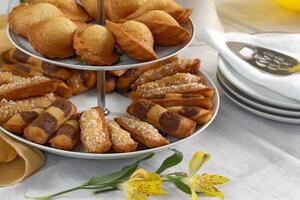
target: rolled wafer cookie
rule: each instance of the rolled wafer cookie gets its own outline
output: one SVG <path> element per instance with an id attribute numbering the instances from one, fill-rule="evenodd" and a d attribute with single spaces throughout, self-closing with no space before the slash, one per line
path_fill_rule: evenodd
<path id="1" fill-rule="evenodd" d="M 177 114 L 169 111 L 165 108 L 148 100 L 141 99 L 135 102 L 134 102 L 127 108 L 127 112 L 132 115 L 138 118 L 151 124 L 158 129 L 175 137 L 180 138 L 184 138 L 192 135 L 196 126 L 195 122 L 187 118 Z"/>
<path id="2" fill-rule="evenodd" d="M 204 124 L 206 124 L 212 117 L 212 111 L 210 110 L 203 109 L 199 107 L 178 106 L 177 106 L 173 106 L 175 107 L 167 107 L 167 111 L 168 110 L 171 112 L 176 113 L 183 116 L 193 120 L 194 121 L 201 125 Z"/>
<path id="3" fill-rule="evenodd" d="M 63 123 L 67 121 L 70 117 L 76 113 L 76 108 L 69 100 L 65 99 L 58 99 L 52 103 L 47 109 L 24 130 L 24 137 L 31 141 L 41 144 L 45 144 L 49 139 L 50 137 L 54 135 L 54 134 Z"/>
<path id="4" fill-rule="evenodd" d="M 43 112 L 46 110 L 43 108 L 37 108 L 27 111 L 23 111 L 19 113 L 16 114 L 7 121 L 3 126 L 5 129 L 13 133 L 22 134 L 23 134 L 24 129 L 34 120 Z"/>
<path id="5" fill-rule="evenodd" d="M 37 108 L 46 108 L 50 106 L 52 102 L 54 102 L 56 99 L 53 94 L 49 94 L 42 96 L 38 97 L 25 99 L 16 101 L 10 100 L 9 101 L 4 99 L 5 100 L 0 101 L 0 124 L 2 124 L 9 120 L 11 117 L 20 112 L 25 111 L 26 111 Z"/>
<path id="6" fill-rule="evenodd" d="M 59 149 L 68 150 L 72 150 L 79 141 L 80 132 L 79 123 L 78 119 L 71 119 L 67 121 L 56 131 L 55 135 L 50 141 L 50 145 L 55 148 Z"/>

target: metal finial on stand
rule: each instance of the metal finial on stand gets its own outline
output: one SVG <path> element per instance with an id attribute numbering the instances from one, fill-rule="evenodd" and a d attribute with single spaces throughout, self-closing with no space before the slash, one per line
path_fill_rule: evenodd
<path id="1" fill-rule="evenodd" d="M 106 79 L 105 78 L 105 70 L 99 70 L 101 71 L 97 71 L 97 86 L 98 102 L 98 106 L 102 108 L 104 110 L 104 114 L 107 115 L 109 114 L 109 110 L 106 108 L 105 95 L 106 95 L 105 90 Z M 105 15 L 104 0 L 97 0 L 97 23 L 101 25 L 104 25 L 105 23 Z"/>

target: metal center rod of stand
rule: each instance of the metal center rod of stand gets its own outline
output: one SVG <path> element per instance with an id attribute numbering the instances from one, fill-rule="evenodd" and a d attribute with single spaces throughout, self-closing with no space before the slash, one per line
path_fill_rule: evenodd
<path id="1" fill-rule="evenodd" d="M 105 77 L 105 70 L 101 70 L 97 72 L 97 86 L 98 102 L 98 106 L 102 108 L 104 110 L 104 114 L 107 115 L 109 114 L 109 110 L 106 108 L 106 104 L 105 97 L 106 96 L 105 89 L 106 80 Z M 101 25 L 105 25 L 105 13 L 104 4 L 104 0 L 97 0 L 97 23 Z"/>

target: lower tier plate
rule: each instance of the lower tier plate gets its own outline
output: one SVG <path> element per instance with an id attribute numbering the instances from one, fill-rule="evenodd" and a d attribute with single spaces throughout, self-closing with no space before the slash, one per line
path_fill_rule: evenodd
<path id="1" fill-rule="evenodd" d="M 20 136 L 7 131 L 2 127 L 0 127 L 1 131 L 2 131 L 13 138 L 21 142 L 44 151 L 55 154 L 63 156 L 85 159 L 120 159 L 134 157 L 143 155 L 152 152 L 156 152 L 168 149 L 178 144 L 186 141 L 192 138 L 198 136 L 202 132 L 212 123 L 216 116 L 218 112 L 220 103 L 218 90 L 212 80 L 203 72 L 199 72 L 205 79 L 206 85 L 207 85 L 215 89 L 214 103 L 213 116 L 211 120 L 206 124 L 201 126 L 197 126 L 196 130 L 194 134 L 184 139 L 177 139 L 173 137 L 167 137 L 171 142 L 170 144 L 161 147 L 150 149 L 142 150 L 134 152 L 126 153 L 109 153 L 97 154 L 84 152 L 82 147 L 78 146 L 74 151 L 68 151 L 56 149 L 48 146 L 37 144 L 27 140 Z M 131 102 L 130 98 L 115 92 L 111 94 L 107 94 L 106 99 L 106 105 L 110 112 L 107 118 L 112 119 L 115 117 L 123 115 L 126 113 L 126 108 Z M 74 97 L 70 100 L 77 106 L 79 112 L 89 108 L 93 107 L 97 105 L 97 94 L 95 89 L 86 93 Z"/>

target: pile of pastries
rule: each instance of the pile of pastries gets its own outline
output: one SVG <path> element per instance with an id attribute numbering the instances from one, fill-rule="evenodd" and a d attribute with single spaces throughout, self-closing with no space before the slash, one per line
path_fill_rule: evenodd
<path id="1" fill-rule="evenodd" d="M 67 69 L 51 65 L 26 55 L 14 48 L 3 53 L 2 57 L 8 63 L 1 65 L 0 76 L 0 124 L 7 130 L 36 143 L 45 145 L 64 150 L 76 150 L 78 146 L 83 146 L 86 152 L 95 153 L 115 152 L 120 153 L 136 151 L 148 148 L 154 148 L 169 144 L 172 138 L 182 139 L 192 135 L 197 127 L 207 123 L 212 116 L 214 89 L 205 85 L 205 80 L 199 75 L 200 59 L 181 59 L 173 57 L 161 62 L 133 69 L 110 72 L 113 81 L 107 80 L 108 85 L 114 85 L 112 90 L 128 95 L 133 100 L 127 109 L 127 113 L 112 120 L 105 119 L 102 109 L 97 107 L 89 109 L 79 113 L 76 107 L 69 98 L 73 95 L 80 94 L 92 88 L 89 82 L 95 82 L 94 72 L 87 72 Z M 66 91 L 71 92 L 68 96 Z"/>
<path id="2" fill-rule="evenodd" d="M 28 0 L 27 3 L 17 6 L 10 12 L 8 21 L 10 29 L 15 33 L 26 38 L 35 50 L 44 56 L 50 58 L 64 58 L 78 55 L 86 64 L 99 66 L 108 65 L 112 65 L 118 62 L 119 58 L 118 48 L 132 58 L 139 61 L 149 61 L 157 59 L 158 57 L 155 51 L 154 45 L 173 46 L 185 43 L 191 39 L 192 33 L 182 26 L 188 21 L 193 9 L 184 8 L 173 0 L 132 0 L 128 1 L 120 0 L 104 0 L 106 16 L 106 26 L 97 25 L 91 22 L 97 18 L 97 0 L 80 0 L 80 4 L 75 0 Z"/>

